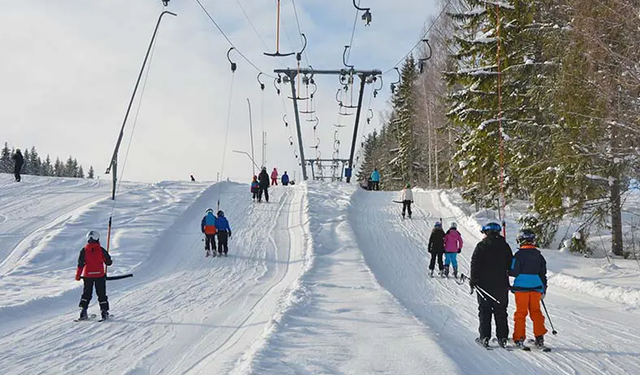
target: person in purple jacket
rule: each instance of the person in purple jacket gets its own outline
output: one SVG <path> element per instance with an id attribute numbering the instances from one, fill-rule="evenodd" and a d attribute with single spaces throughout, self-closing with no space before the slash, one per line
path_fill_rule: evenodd
<path id="1" fill-rule="evenodd" d="M 463 242 L 462 238 L 460 234 L 457 230 L 457 226 L 455 222 L 451 222 L 450 228 L 446 233 L 444 239 L 445 257 L 444 272 L 446 278 L 449 274 L 449 265 L 451 264 L 453 267 L 453 274 L 454 278 L 457 278 L 458 267 L 457 260 L 457 254 L 460 253 L 463 246 Z"/>

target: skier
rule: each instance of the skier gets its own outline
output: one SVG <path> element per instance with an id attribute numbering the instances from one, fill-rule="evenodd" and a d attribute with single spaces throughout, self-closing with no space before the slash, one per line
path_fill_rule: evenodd
<path id="1" fill-rule="evenodd" d="M 227 219 L 224 215 L 223 211 L 219 209 L 215 223 L 217 232 L 218 240 L 218 250 L 220 257 L 224 253 L 225 257 L 228 252 L 228 239 L 231 238 L 231 230 Z"/>
<path id="2" fill-rule="evenodd" d="M 445 259 L 444 270 L 445 276 L 449 276 L 449 265 L 451 264 L 453 267 L 453 274 L 454 278 L 457 278 L 458 266 L 457 261 L 457 257 L 458 253 L 460 253 L 463 246 L 463 241 L 461 235 L 457 230 L 457 224 L 454 222 L 452 222 L 449 229 L 446 233 L 444 240 Z"/>
<path id="3" fill-rule="evenodd" d="M 430 276 L 433 277 L 436 260 L 437 259 L 439 271 L 441 276 L 443 275 L 443 259 L 442 259 L 444 251 L 444 240 L 445 234 L 443 230 L 440 222 L 436 222 L 433 229 L 429 239 L 428 247 L 428 251 L 431 255 L 430 264 L 429 263 Z"/>
<path id="4" fill-rule="evenodd" d="M 278 173 L 276 168 L 274 166 L 274 168 L 271 174 L 271 185 L 277 185 L 278 177 Z"/>
<path id="5" fill-rule="evenodd" d="M 251 184 L 252 201 L 253 200 L 257 200 L 259 195 L 260 187 L 258 181 L 258 177 L 254 175 Z"/>
<path id="6" fill-rule="evenodd" d="M 109 305 L 106 293 L 106 278 L 105 265 L 108 266 L 112 265 L 112 259 L 108 253 L 100 244 L 98 231 L 91 230 L 86 234 L 87 243 L 80 252 L 75 279 L 78 282 L 84 276 L 84 284 L 83 293 L 79 305 L 81 309 L 79 321 L 88 319 L 87 309 L 91 300 L 94 285 L 100 306 L 102 320 L 108 319 L 109 315 Z"/>
<path id="7" fill-rule="evenodd" d="M 264 194 L 266 202 L 270 201 L 269 200 L 268 190 L 269 186 L 269 176 L 267 172 L 266 167 L 263 167 L 258 177 L 259 185 L 258 202 L 261 202 L 262 198 L 263 193 Z"/>
<path id="8" fill-rule="evenodd" d="M 216 218 L 211 208 L 206 210 L 206 213 L 201 222 L 201 231 L 205 236 L 205 250 L 206 254 L 205 257 L 209 257 L 210 253 L 210 250 L 212 250 L 211 256 L 216 257 L 216 245 L 215 241 L 216 229 Z"/>
<path id="9" fill-rule="evenodd" d="M 487 348 L 491 335 L 491 319 L 493 314 L 496 326 L 496 336 L 501 347 L 506 347 L 508 332 L 507 314 L 509 283 L 508 274 L 513 256 L 511 248 L 500 234 L 502 228 L 500 224 L 492 222 L 483 226 L 481 231 L 486 237 L 478 243 L 472 255 L 470 285 L 478 294 L 479 337 L 476 341 Z"/>
<path id="10" fill-rule="evenodd" d="M 21 170 L 24 163 L 24 159 L 20 149 L 16 149 L 15 153 L 13 154 L 11 158 L 13 159 L 15 163 L 14 168 L 14 173 L 16 183 L 21 181 Z"/>
<path id="11" fill-rule="evenodd" d="M 190 175 L 190 179 L 192 182 L 196 182 L 195 177 L 192 175 Z"/>
<path id="12" fill-rule="evenodd" d="M 285 171 L 281 178 L 281 181 L 283 186 L 287 186 L 289 183 L 289 177 L 287 173 L 287 171 Z"/>
<path id="13" fill-rule="evenodd" d="M 515 277 L 512 289 L 516 302 L 516 310 L 514 314 L 514 328 L 513 339 L 516 346 L 523 347 L 526 334 L 526 318 L 528 314 L 533 322 L 533 330 L 535 338 L 535 346 L 544 348 L 544 336 L 547 332 L 545 325 L 545 319 L 540 307 L 541 300 L 544 298 L 547 288 L 546 265 L 545 259 L 535 245 L 536 237 L 530 229 L 522 229 L 517 238 L 519 248 L 514 257 L 511 266 L 510 275 Z"/>
<path id="14" fill-rule="evenodd" d="M 411 188 L 410 183 L 407 183 L 402 191 L 401 200 L 403 205 L 402 210 L 402 216 L 404 219 L 405 215 L 405 211 L 408 211 L 408 218 L 411 218 L 412 214 L 411 205 L 413 202 L 413 196 Z"/>
<path id="15" fill-rule="evenodd" d="M 369 190 L 379 190 L 379 188 L 380 174 L 376 167 L 370 176 L 371 185 L 371 189 Z"/>

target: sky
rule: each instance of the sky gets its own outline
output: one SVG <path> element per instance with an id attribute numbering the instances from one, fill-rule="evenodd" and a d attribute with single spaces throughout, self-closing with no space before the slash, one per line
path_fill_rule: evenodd
<path id="1" fill-rule="evenodd" d="M 270 172 L 275 166 L 301 181 L 301 169 L 295 156 L 300 154 L 295 129 L 290 86 L 283 85 L 281 97 L 275 92 L 272 69 L 297 67 L 295 57 L 275 58 L 264 56 L 265 49 L 273 53 L 276 45 L 276 0 L 200 0 L 237 49 L 262 71 L 266 89 L 262 93 L 256 78 L 259 72 L 233 50 L 230 55 L 239 67 L 232 75 L 226 55 L 230 45 L 194 0 L 171 0 L 166 9 L 160 0 L 0 0 L 0 45 L 3 51 L 0 61 L 0 141 L 22 148 L 36 146 L 41 156 L 76 157 L 86 170 L 92 165 L 100 179 L 108 166 L 133 88 L 158 17 L 163 10 L 175 12 L 178 17 L 164 16 L 128 121 L 119 155 L 119 174 L 123 180 L 151 182 L 188 179 L 191 173 L 199 180 L 229 179 L 239 181 L 250 180 L 254 166 L 248 156 L 234 151 L 252 152 L 247 98 L 251 102 L 255 162 L 262 165 L 262 132 L 266 132 L 266 167 Z M 438 0 L 360 0 L 362 7 L 370 7 L 374 18 L 367 27 L 358 15 L 349 61 L 357 69 L 390 70 L 419 41 L 426 25 L 439 11 Z M 308 44 L 302 66 L 309 64 L 315 69 L 339 69 L 343 67 L 342 54 L 351 37 L 356 12 L 351 0 L 296 0 L 295 4 L 301 31 L 307 35 Z M 336 139 L 340 141 L 339 158 L 349 158 L 355 116 L 339 116 L 335 93 L 340 87 L 337 76 L 316 77 L 315 109 L 319 122 L 315 140 L 312 122 L 305 121 L 309 115 L 300 115 L 306 159 L 317 157 L 313 145 L 319 145 L 320 158 L 332 158 Z M 398 78 L 394 70 L 383 77 L 384 90 L 371 101 L 372 84 L 366 86 L 358 145 L 364 135 L 379 126 L 380 114 L 388 107 L 389 84 Z M 280 52 L 298 52 L 302 46 L 292 0 L 282 0 Z M 374 117 L 368 126 L 366 120 L 369 103 Z M 357 103 L 357 92 L 344 99 Z M 306 109 L 307 102 L 300 102 L 301 109 Z M 289 127 L 282 121 L 285 114 Z"/>

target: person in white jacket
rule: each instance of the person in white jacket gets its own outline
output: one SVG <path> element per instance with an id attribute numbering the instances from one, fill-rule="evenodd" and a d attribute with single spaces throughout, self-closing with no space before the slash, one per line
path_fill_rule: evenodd
<path id="1" fill-rule="evenodd" d="M 405 216 L 405 212 L 409 213 L 408 214 L 408 218 L 411 218 L 412 214 L 411 205 L 413 202 L 413 195 L 410 184 L 408 182 L 403 190 L 402 189 L 401 199 L 403 206 L 402 211 L 402 215 L 403 219 Z"/>

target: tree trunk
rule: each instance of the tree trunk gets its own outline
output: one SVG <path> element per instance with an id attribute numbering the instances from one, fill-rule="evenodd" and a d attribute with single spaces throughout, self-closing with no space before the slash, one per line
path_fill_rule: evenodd
<path id="1" fill-rule="evenodd" d="M 615 180 L 611 184 L 611 193 L 610 197 L 611 209 L 612 242 L 612 253 L 619 256 L 623 256 L 623 242 L 622 225 L 620 183 L 619 175 L 616 172 Z"/>

